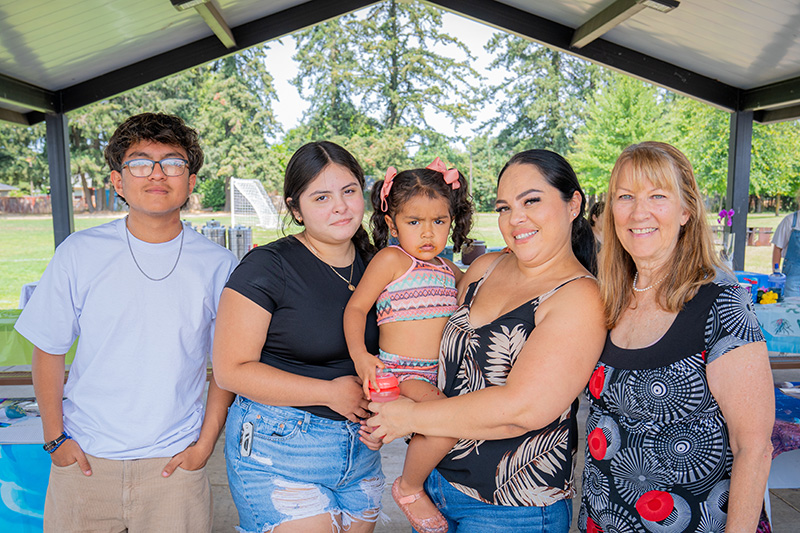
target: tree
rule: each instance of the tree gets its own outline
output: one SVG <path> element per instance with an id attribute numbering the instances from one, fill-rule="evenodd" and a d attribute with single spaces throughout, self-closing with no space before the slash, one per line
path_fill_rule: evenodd
<path id="1" fill-rule="evenodd" d="M 730 114 L 689 98 L 677 97 L 669 113 L 669 121 L 673 126 L 675 134 L 671 142 L 685 154 L 692 164 L 699 188 L 708 197 L 717 196 L 724 199 L 727 188 L 729 126 Z"/>
<path id="2" fill-rule="evenodd" d="M 321 23 L 294 34 L 297 45 L 297 51 L 293 58 L 298 64 L 298 75 L 290 81 L 310 104 L 304 115 L 304 138 L 308 141 L 335 136 L 350 136 L 377 128 L 376 120 L 368 118 L 355 104 L 353 98 L 359 94 L 359 51 L 357 33 L 359 25 L 354 15 L 345 15 L 337 19 Z"/>
<path id="3" fill-rule="evenodd" d="M 265 66 L 265 48 L 257 47 L 218 60 L 198 72 L 198 86 L 195 93 L 198 108 L 197 115 L 191 124 L 198 129 L 206 156 L 206 163 L 199 176 L 203 179 L 224 179 L 226 192 L 230 177 L 263 180 L 266 190 L 273 190 L 282 180 L 282 175 L 276 171 L 272 152 L 267 147 L 266 136 L 275 134 L 279 129 L 271 104 L 275 97 L 272 79 Z"/>
<path id="4" fill-rule="evenodd" d="M 535 147 L 549 149 L 565 155 L 569 149 L 576 129 L 583 124 L 585 117 L 585 103 L 594 92 L 600 81 L 608 74 L 601 68 L 586 61 L 504 32 L 495 34 L 486 45 L 486 50 L 496 55 L 490 65 L 490 69 L 503 69 L 509 73 L 501 82 L 486 89 L 483 97 L 498 100 L 498 115 L 481 127 L 485 132 L 503 127 L 498 136 L 500 144 L 514 152 Z"/>
<path id="5" fill-rule="evenodd" d="M 792 121 L 765 125 L 755 124 L 753 130 L 753 140 L 751 156 L 750 183 L 750 192 L 758 197 L 769 196 L 777 196 L 774 207 L 777 216 L 780 208 L 779 196 L 794 196 L 800 184 L 800 165 L 796 160 L 797 147 L 800 142 L 800 122 Z"/>
<path id="6" fill-rule="evenodd" d="M 273 154 L 267 147 L 266 136 L 275 134 L 280 129 L 272 109 L 272 102 L 276 97 L 271 78 L 265 67 L 265 49 L 261 47 L 247 50 L 221 59 L 209 65 L 198 67 L 135 89 L 111 99 L 99 102 L 69 114 L 72 173 L 80 176 L 84 189 L 88 192 L 87 179 L 91 177 L 98 184 L 108 180 L 108 173 L 102 152 L 115 128 L 129 116 L 146 111 L 176 114 L 197 130 L 205 153 L 205 163 L 198 176 L 200 183 L 206 180 L 222 180 L 217 187 L 207 186 L 208 190 L 227 189 L 230 176 L 261 179 L 271 191 L 283 178 L 277 170 Z M 213 206 L 223 208 L 226 204 Z"/>
<path id="7" fill-rule="evenodd" d="M 669 142 L 674 136 L 667 120 L 666 113 L 668 107 L 665 103 L 666 95 L 653 86 L 626 76 L 614 74 L 610 79 L 609 83 L 600 89 L 589 103 L 586 123 L 576 135 L 574 148 L 570 160 L 587 194 L 601 193 L 606 190 L 611 170 L 619 154 L 629 145 L 647 140 L 657 140 Z"/>
<path id="8" fill-rule="evenodd" d="M 420 3 L 388 0 L 370 7 L 365 14 L 344 16 L 300 33 L 296 36 L 298 49 L 295 59 L 302 61 L 299 74 L 294 82 L 305 98 L 311 98 L 312 106 L 307 117 L 313 133 L 328 131 L 338 135 L 367 135 L 400 127 L 411 127 L 423 138 L 431 128 L 428 118 L 431 112 L 436 112 L 456 122 L 470 118 L 474 107 L 474 90 L 466 80 L 480 77 L 468 64 L 472 58 L 467 47 L 456 38 L 441 32 L 442 10 Z M 463 62 L 435 52 L 437 46 L 453 46 L 468 58 Z"/>
<path id="9" fill-rule="evenodd" d="M 33 194 L 35 190 L 44 188 L 47 184 L 49 172 L 44 140 L 44 126 L 40 124 L 32 127 L 0 122 L 0 183 L 16 186 L 22 191 Z"/>

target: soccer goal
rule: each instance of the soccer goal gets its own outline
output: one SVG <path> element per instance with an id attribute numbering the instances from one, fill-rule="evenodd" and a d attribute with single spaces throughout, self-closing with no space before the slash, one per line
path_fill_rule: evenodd
<path id="1" fill-rule="evenodd" d="M 279 217 L 278 213 L 260 181 L 256 179 L 248 179 L 230 178 L 231 196 L 231 225 L 258 226 L 267 229 L 277 228 L 279 224 Z"/>

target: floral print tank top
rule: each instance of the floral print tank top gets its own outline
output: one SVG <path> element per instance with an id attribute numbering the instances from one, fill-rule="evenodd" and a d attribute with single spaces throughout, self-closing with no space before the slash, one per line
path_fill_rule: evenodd
<path id="1" fill-rule="evenodd" d="M 436 468 L 440 474 L 458 490 L 478 500 L 491 504 L 509 506 L 546 506 L 574 496 L 573 463 L 577 447 L 576 400 L 560 417 L 545 427 L 514 438 L 498 440 L 460 440 Z M 483 326 L 474 329 L 470 322 L 470 308 L 478 290 L 492 269 L 480 279 L 469 286 L 464 303 L 450 318 L 444 330 L 440 353 L 439 386 L 447 396 L 455 396 L 494 386 L 504 386 L 507 377 L 535 324 L 534 316 L 539 305 L 570 280 L 541 296 L 534 298 Z"/>

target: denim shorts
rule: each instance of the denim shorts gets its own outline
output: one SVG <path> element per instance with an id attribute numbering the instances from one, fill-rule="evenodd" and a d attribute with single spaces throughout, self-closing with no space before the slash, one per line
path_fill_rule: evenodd
<path id="1" fill-rule="evenodd" d="M 351 422 L 326 419 L 295 408 L 264 405 L 238 395 L 229 410 L 226 426 L 225 456 L 230 490 L 239 514 L 240 525 L 236 529 L 243 533 L 268 533 L 281 523 L 330 513 L 332 524 L 339 522 L 346 528 L 353 520 L 375 522 L 380 515 L 381 499 L 385 481 L 381 468 L 380 453 L 368 449 L 358 438 L 359 425 Z M 252 441 L 248 437 L 252 423 Z"/>
<path id="2" fill-rule="evenodd" d="M 568 499 L 543 507 L 528 506 L 524 507 L 494 505 L 472 498 L 453 487 L 435 468 L 425 482 L 424 489 L 448 521 L 449 533 L 483 533 L 491 531 L 507 531 L 517 533 L 565 533 L 569 532 L 572 516 L 572 501 Z"/>

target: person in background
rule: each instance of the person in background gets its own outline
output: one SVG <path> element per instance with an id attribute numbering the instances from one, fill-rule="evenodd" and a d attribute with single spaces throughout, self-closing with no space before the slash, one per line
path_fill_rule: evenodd
<path id="1" fill-rule="evenodd" d="M 772 264 L 780 266 L 781 259 L 783 259 L 782 271 L 786 276 L 784 292 L 784 297 L 795 297 L 800 296 L 800 223 L 799 210 L 788 215 L 779 223 L 772 237 L 773 248 L 772 259 Z M 796 203 L 800 207 L 800 189 L 796 196 Z"/>
<path id="2" fill-rule="evenodd" d="M 588 220 L 595 238 L 595 243 L 598 253 L 603 240 L 603 213 L 605 205 L 605 201 L 597 201 L 590 209 L 588 213 Z"/>
<path id="3" fill-rule="evenodd" d="M 473 533 L 495 531 L 567 533 L 572 518 L 573 463 L 577 445 L 577 397 L 586 384 L 599 357 L 606 333 L 598 290 L 588 266 L 594 263 L 593 235 L 584 216 L 585 198 L 573 169 L 561 155 L 545 150 L 529 150 L 513 156 L 499 175 L 496 204 L 499 227 L 509 250 L 476 258 L 461 283 L 461 304 L 445 325 L 441 349 L 439 383 L 447 399 L 416 403 L 407 399 L 369 406 L 378 414 L 367 422 L 375 428 L 374 435 L 390 440 L 414 432 L 429 436 L 454 437 L 460 440 L 425 481 L 425 491 L 447 519 L 450 533 Z"/>
<path id="4" fill-rule="evenodd" d="M 581 512 L 577 523 L 581 531 L 719 531 L 752 533 L 757 530 L 771 460 L 774 405 L 772 378 L 765 342 L 749 298 L 730 273 L 721 270 L 712 245 L 703 202 L 688 159 L 673 146 L 658 142 L 645 142 L 625 148 L 612 170 L 608 189 L 604 239 L 598 276 L 609 332 L 603 353 L 585 392 L 590 403 Z"/>
<path id="5" fill-rule="evenodd" d="M 348 351 L 343 329 L 343 312 L 375 251 L 362 225 L 364 172 L 350 153 L 333 143 L 325 141 L 306 144 L 295 152 L 285 170 L 284 197 L 293 221 L 304 230 L 252 250 L 241 260 L 222 294 L 214 347 L 214 369 L 221 387 L 237 394 L 227 419 L 225 452 L 229 485 L 239 516 L 239 532 L 254 533 L 277 530 L 283 532 L 326 532 L 343 530 L 356 533 L 371 533 L 380 515 L 384 479 L 377 442 L 370 441 L 360 422 L 368 416 L 366 398 Z M 378 332 L 374 310 L 364 321 L 363 341 L 369 351 L 378 353 Z"/>
<path id="6" fill-rule="evenodd" d="M 115 191 L 130 206 L 127 217 L 70 235 L 59 247 L 16 324 L 16 330 L 35 345 L 31 372 L 52 465 L 45 503 L 44 530 L 48 532 L 121 531 L 209 532 L 212 526 L 211 489 L 204 466 L 211 455 L 233 395 L 219 389 L 212 376 L 204 416 L 203 399 L 218 300 L 236 260 L 232 253 L 184 226 L 180 219 L 180 208 L 187 203 L 204 158 L 195 132 L 177 116 L 147 113 L 131 117 L 116 129 L 105 150 Z M 77 351 L 64 387 L 65 354 L 78 337 Z"/>

